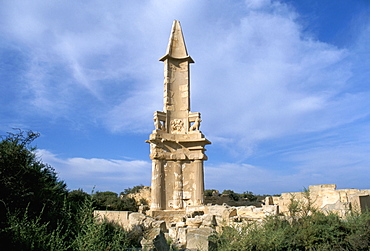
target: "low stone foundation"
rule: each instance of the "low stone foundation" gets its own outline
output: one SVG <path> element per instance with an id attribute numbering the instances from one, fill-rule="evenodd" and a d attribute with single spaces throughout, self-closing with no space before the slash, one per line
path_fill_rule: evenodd
<path id="1" fill-rule="evenodd" d="M 324 185 L 314 185 L 310 186 L 306 192 L 283 193 L 278 197 L 272 197 L 272 203 L 278 206 L 281 214 L 285 215 L 289 215 L 289 206 L 292 200 L 298 201 L 303 205 L 309 205 L 316 209 L 326 212 L 334 212 L 338 214 L 342 217 L 345 217 L 349 210 L 355 211 L 360 213 L 370 209 L 370 189 L 336 189 L 336 184 L 328 184 Z"/>
<path id="2" fill-rule="evenodd" d="M 344 218 L 348 210 L 354 210 L 359 212 L 363 212 L 370 209 L 370 189 L 361 190 L 357 189 L 336 189 L 336 185 L 318 185 L 314 186 L 310 186 L 308 192 L 288 193 L 284 193 L 279 197 L 267 197 L 263 206 L 254 206 L 205 205 L 199 206 L 189 206 L 184 210 L 159 210 L 147 211 L 146 214 L 127 211 L 95 211 L 94 215 L 101 220 L 105 219 L 116 223 L 142 237 L 141 245 L 150 250 L 161 248 L 160 250 L 167 250 L 170 248 L 165 245 L 166 239 L 172 242 L 173 248 L 192 250 L 208 250 L 213 244 L 207 239 L 211 234 L 215 232 L 221 231 L 223 226 L 233 226 L 250 221 L 257 221 L 262 222 L 265 217 L 277 215 L 289 216 L 289 209 L 288 207 L 292 200 L 298 201 L 303 205 L 310 203 L 310 207 L 326 212 L 335 212 Z"/>

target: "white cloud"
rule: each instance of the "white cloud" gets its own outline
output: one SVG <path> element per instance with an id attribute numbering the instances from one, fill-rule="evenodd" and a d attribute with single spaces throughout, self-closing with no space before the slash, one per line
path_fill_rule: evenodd
<path id="1" fill-rule="evenodd" d="M 156 60 L 165 53 L 172 20 L 179 19 L 182 23 L 189 53 L 198 63 L 192 66 L 192 93 L 193 111 L 202 111 L 203 119 L 202 129 L 209 139 L 243 155 L 253 153 L 255 145 L 263 141 L 292 135 L 325 130 L 355 121 L 368 115 L 368 92 L 358 93 L 349 91 L 349 86 L 354 85 L 352 48 L 343 49 L 321 42 L 305 33 L 303 28 L 297 21 L 298 14 L 287 4 L 278 1 L 260 0 L 246 1 L 230 16 L 226 12 L 232 4 L 227 2 L 207 3 L 200 1 L 153 1 L 100 2 L 94 1 L 87 4 L 75 2 L 50 3 L 41 1 L 31 3 L 8 2 L 1 13 L 4 36 L 10 43 L 17 43 L 30 58 L 25 95 L 37 109 L 32 110 L 36 113 L 43 111 L 49 116 L 66 117 L 71 121 L 83 123 L 95 122 L 115 132 L 150 132 L 152 125 L 151 112 L 162 109 L 162 65 Z M 365 45 L 369 36 L 362 35 L 361 45 Z"/>
<path id="2" fill-rule="evenodd" d="M 253 12 L 241 19 L 239 25 L 233 26 L 217 37 L 213 37 L 212 42 L 199 45 L 198 57 L 211 64 L 203 64 L 195 73 L 201 75 L 196 77 L 197 84 L 202 86 L 197 88 L 198 93 L 195 101 L 201 108 L 204 118 L 204 124 L 203 131 L 211 138 L 232 138 L 230 148 L 239 148 L 242 154 L 248 153 L 251 145 L 266 140 L 285 137 L 291 135 L 325 130 L 351 122 L 369 115 L 367 108 L 369 104 L 368 97 L 369 93 L 348 93 L 349 88 L 353 85 L 350 59 L 351 51 L 323 43 L 305 35 L 302 28 L 294 19 L 294 15 L 287 15 L 284 5 L 273 5 L 272 9 Z M 279 11 L 282 7 L 285 11 Z"/>
<path id="3" fill-rule="evenodd" d="M 151 173 L 151 165 L 149 161 L 133 160 L 130 161 L 126 160 L 100 159 L 96 158 L 87 159 L 78 157 L 72 158 L 61 158 L 54 154 L 44 149 L 41 149 L 36 152 L 41 158 L 43 162 L 49 164 L 56 169 L 59 178 L 67 183 L 69 189 L 75 189 L 82 188 L 87 192 L 91 192 L 95 186 L 95 190 L 103 191 L 110 190 L 118 193 L 122 191 L 126 188 L 141 184 L 150 185 Z"/>
<path id="4" fill-rule="evenodd" d="M 286 158 L 289 162 L 270 161 L 269 165 L 263 167 L 250 165 L 241 163 L 225 163 L 211 164 L 205 163 L 205 180 L 206 188 L 211 189 L 219 189 L 221 193 L 224 189 L 230 189 L 240 193 L 246 191 L 251 191 L 257 194 L 276 194 L 284 192 L 298 192 L 311 185 L 328 184 L 336 184 L 340 188 L 350 188 L 367 189 L 370 176 L 368 171 L 369 167 L 370 159 L 367 154 L 370 149 L 362 147 L 357 147 L 350 145 L 345 146 L 319 147 L 315 149 L 297 151 L 286 154 Z"/>

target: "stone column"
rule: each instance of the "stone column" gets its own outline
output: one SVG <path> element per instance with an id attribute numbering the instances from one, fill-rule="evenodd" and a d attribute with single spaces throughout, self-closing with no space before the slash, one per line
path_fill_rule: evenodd
<path id="1" fill-rule="evenodd" d="M 194 205 L 203 205 L 204 201 L 204 177 L 203 164 L 203 160 L 199 159 L 195 159 L 197 160 L 194 160 L 194 181 L 195 185 L 194 196 Z"/>
<path id="2" fill-rule="evenodd" d="M 152 162 L 152 172 L 151 193 L 151 210 L 159 210 L 163 209 L 163 205 L 162 203 L 164 196 L 163 178 L 164 174 L 163 169 L 163 164 L 161 160 L 157 159 L 153 159 Z"/>
<path id="3" fill-rule="evenodd" d="M 174 169 L 174 185 L 173 204 L 173 208 L 175 209 L 179 209 L 183 208 L 183 179 L 182 170 L 181 161 L 175 161 L 173 171 Z"/>

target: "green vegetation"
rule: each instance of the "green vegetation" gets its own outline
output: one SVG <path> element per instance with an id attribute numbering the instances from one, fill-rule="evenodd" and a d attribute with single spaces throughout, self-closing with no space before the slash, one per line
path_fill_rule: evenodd
<path id="1" fill-rule="evenodd" d="M 134 193 L 142 189 L 142 185 L 126 189 L 119 195 L 113 192 L 97 192 L 90 195 L 81 190 L 68 191 L 64 182 L 59 180 L 53 168 L 38 159 L 31 144 L 39 135 L 30 131 L 26 132 L 20 131 L 14 134 L 10 133 L 2 138 L 0 145 L 0 242 L 3 250 L 87 250 L 126 250 L 132 247 L 139 246 L 138 240 L 139 236 L 127 232 L 120 227 L 109 222 L 97 222 L 93 215 L 94 209 L 125 210 L 136 210 L 137 203 L 128 197 L 129 193 Z M 315 199 L 310 197 L 309 191 L 305 190 L 304 200 L 296 200 L 293 196 L 289 208 L 290 216 L 280 216 L 268 217 L 262 223 L 258 222 L 239 224 L 234 227 L 224 227 L 221 233 L 213 235 L 209 238 L 216 244 L 218 250 L 354 250 L 369 250 L 370 244 L 370 212 L 360 214 L 350 213 L 344 220 L 335 214 L 326 215 L 312 208 Z M 238 194 L 231 190 L 226 190 L 222 193 L 230 195 L 236 199 L 247 198 L 251 201 L 258 199 L 257 195 L 247 191 L 242 194 Z M 207 190 L 205 194 L 212 194 L 214 190 Z"/>
<path id="2" fill-rule="evenodd" d="M 63 206 L 65 197 L 67 194 L 66 184 L 58 179 L 54 170 L 51 166 L 43 163 L 35 156 L 35 148 L 30 146 L 30 143 L 40 135 L 36 133 L 19 131 L 16 135 L 11 133 L 1 139 L 0 145 L 0 197 L 1 201 L 0 206 L 0 226 L 2 230 L 5 226 L 7 212 L 16 212 L 23 215 L 27 208 L 27 214 L 32 218 L 41 217 L 40 221 L 44 221 L 50 218 L 49 225 L 54 227 L 64 216 L 60 210 Z M 42 215 L 39 214 L 42 210 Z"/>
<path id="3" fill-rule="evenodd" d="M 129 234 L 120 227 L 108 222 L 97 222 L 93 215 L 93 211 L 96 207 L 104 209 L 114 209 L 118 210 L 131 209 L 132 204 L 127 198 L 122 200 L 113 192 L 97 192 L 91 196 L 81 190 L 68 191 L 64 182 L 59 180 L 53 168 L 39 160 L 35 153 L 36 148 L 30 145 L 40 134 L 31 131 L 25 132 L 19 130 L 16 134 L 10 133 L 2 138 L 0 145 L 0 242 L 3 250 L 124 250 L 138 244 Z"/>
<path id="4" fill-rule="evenodd" d="M 209 196 L 207 197 L 213 196 L 213 193 L 216 192 L 218 193 L 218 191 L 214 189 L 205 189 L 204 194 L 204 196 Z"/>
<path id="5" fill-rule="evenodd" d="M 221 193 L 224 195 L 228 195 L 230 198 L 231 199 L 235 201 L 238 201 L 242 199 L 246 199 L 251 202 L 256 201 L 263 199 L 268 196 L 271 196 L 269 195 L 254 195 L 253 192 L 249 191 L 246 191 L 242 193 L 237 193 L 232 190 L 225 190 Z M 205 196 L 213 196 L 214 192 L 217 192 L 217 190 L 213 189 L 206 189 L 205 192 Z"/>
<path id="6" fill-rule="evenodd" d="M 140 190 L 144 188 L 144 185 L 141 184 L 141 185 L 134 186 L 133 188 L 130 188 L 124 189 L 124 191 L 119 195 L 123 196 L 121 195 L 126 195 L 140 192 Z"/>
<path id="7" fill-rule="evenodd" d="M 136 201 L 132 198 L 125 196 L 118 197 L 117 193 L 107 191 L 105 192 L 96 192 L 96 193 L 92 195 L 94 202 L 95 207 L 97 210 L 101 210 L 132 211 L 137 211 L 138 207 L 137 209 Z"/>
<path id="8" fill-rule="evenodd" d="M 370 211 L 360 214 L 349 211 L 345 219 L 340 218 L 337 214 L 333 213 L 325 214 L 314 207 L 315 198 L 312 198 L 308 189 L 304 189 L 304 194 L 303 199 L 298 200 L 292 195 L 290 203 L 288 207 L 290 216 L 273 216 L 265 218 L 263 222 L 251 222 L 237 223 L 233 226 L 224 227 L 221 232 L 210 237 L 210 240 L 217 246 L 215 250 L 226 251 L 251 250 L 255 251 L 276 250 L 359 250 L 369 250 L 370 246 Z"/>
<path id="9" fill-rule="evenodd" d="M 223 251 L 230 250 L 236 251 L 241 250 L 265 251 L 266 250 L 369 250 L 370 244 L 370 213 L 366 213 L 359 215 L 351 215 L 345 220 L 341 219 L 335 214 L 326 215 L 320 212 L 316 212 L 310 215 L 298 218 L 292 217 L 269 217 L 262 223 L 252 222 L 236 227 L 225 227 L 221 234 L 212 236 L 211 240 L 217 244 L 217 250 Z"/>

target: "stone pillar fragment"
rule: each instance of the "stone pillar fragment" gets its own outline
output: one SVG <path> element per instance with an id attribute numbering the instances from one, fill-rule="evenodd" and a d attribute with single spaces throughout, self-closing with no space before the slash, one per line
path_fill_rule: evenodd
<path id="1" fill-rule="evenodd" d="M 183 183 L 181 162 L 179 161 L 175 161 L 174 164 L 174 192 L 173 196 L 174 200 L 173 207 L 174 209 L 178 209 L 183 208 Z"/>
<path id="2" fill-rule="evenodd" d="M 164 173 L 162 160 L 155 159 L 153 160 L 152 161 L 152 172 L 151 193 L 151 209 L 153 209 L 160 210 L 164 208 L 162 194 L 162 190 L 164 189 L 163 184 Z"/>
<path id="3" fill-rule="evenodd" d="M 195 182 L 194 185 L 194 205 L 203 205 L 204 199 L 204 175 L 203 164 L 203 160 L 196 159 L 195 161 L 194 159 L 194 178 Z"/>

